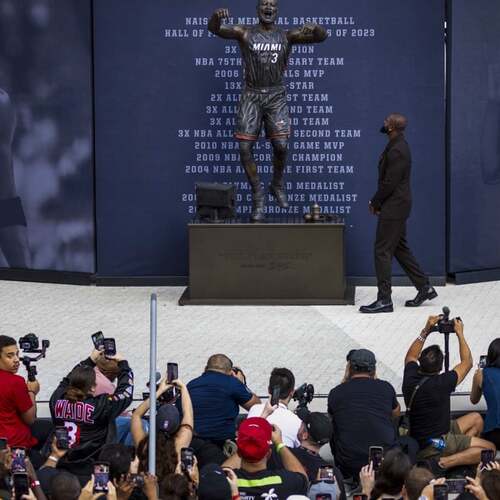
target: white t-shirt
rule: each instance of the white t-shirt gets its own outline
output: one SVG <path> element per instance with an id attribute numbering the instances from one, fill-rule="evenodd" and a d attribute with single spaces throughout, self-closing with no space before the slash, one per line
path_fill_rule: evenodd
<path id="1" fill-rule="evenodd" d="M 298 437 L 298 432 L 302 422 L 298 416 L 288 409 L 286 405 L 280 402 L 278 408 L 266 419 L 269 423 L 277 425 L 280 429 L 282 433 L 283 442 L 287 447 L 294 448 L 300 446 L 300 443 Z M 248 417 L 260 417 L 265 407 L 265 404 L 256 404 L 249 409 Z"/>

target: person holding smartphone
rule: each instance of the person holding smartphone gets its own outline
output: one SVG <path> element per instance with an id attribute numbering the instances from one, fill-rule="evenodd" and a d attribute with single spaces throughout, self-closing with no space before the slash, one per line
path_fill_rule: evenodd
<path id="1" fill-rule="evenodd" d="M 76 474 L 91 476 L 90 461 L 105 443 L 109 436 L 109 432 L 114 430 L 114 421 L 132 402 L 134 383 L 133 373 L 126 360 L 119 354 L 113 357 L 119 368 L 117 387 L 112 395 L 103 394 L 95 396 L 96 377 L 94 369 L 98 361 L 103 355 L 102 351 L 94 349 L 88 358 L 76 365 L 72 370 L 60 383 L 50 398 L 50 409 L 53 423 L 55 427 L 65 427 L 68 431 L 70 451 L 60 461 L 59 466 L 71 470 Z"/>
<path id="2" fill-rule="evenodd" d="M 497 449 L 500 449 L 500 337 L 491 342 L 486 359 L 486 364 L 484 368 L 478 368 L 474 375 L 470 397 L 471 403 L 478 404 L 483 394 L 487 404 L 487 409 L 482 437 L 488 441 L 494 443 Z"/>
<path id="3" fill-rule="evenodd" d="M 156 423 L 157 436 L 156 441 L 157 452 L 156 471 L 159 483 L 168 475 L 179 471 L 181 459 L 181 450 L 190 446 L 193 435 L 193 410 L 190 395 L 185 384 L 180 380 L 174 380 L 169 384 L 165 378 L 160 381 L 156 394 L 157 400 L 170 388 L 175 387 L 181 392 L 182 421 L 177 407 L 169 403 L 162 404 L 157 410 Z M 150 408 L 150 399 L 148 398 L 133 412 L 131 420 L 131 433 L 140 463 L 139 470 L 144 472 L 148 470 L 148 435 L 143 426 L 143 418 Z"/>
<path id="4" fill-rule="evenodd" d="M 451 420 L 450 403 L 450 396 L 471 370 L 473 364 L 472 355 L 464 334 L 464 324 L 458 317 L 454 321 L 454 329 L 459 344 L 460 362 L 449 371 L 443 372 L 444 355 L 439 345 L 432 345 L 423 349 L 425 343 L 441 316 L 430 316 L 420 334 L 411 345 L 405 357 L 405 368 L 402 389 L 407 406 L 413 397 L 409 418 L 410 426 L 410 434 L 420 445 L 419 460 L 428 460 L 434 474 L 438 477 L 444 476 L 447 469 L 463 465 L 471 465 L 479 463 L 482 449 L 496 449 L 494 444 L 479 437 L 483 429 L 483 421 L 481 415 L 476 412 L 466 414 L 455 420 Z"/>

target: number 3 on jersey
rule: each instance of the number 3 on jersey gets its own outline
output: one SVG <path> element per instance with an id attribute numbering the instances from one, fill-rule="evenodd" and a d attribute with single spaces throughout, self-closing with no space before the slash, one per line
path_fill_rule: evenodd
<path id="1" fill-rule="evenodd" d="M 64 426 L 68 432 L 69 445 L 71 449 L 72 448 L 77 445 L 79 444 L 80 438 L 80 429 L 78 425 L 72 422 L 64 422 Z"/>
<path id="2" fill-rule="evenodd" d="M 277 64 L 279 54 L 277 52 L 273 52 L 275 53 L 272 53 L 271 58 L 271 63 L 275 64 L 276 62 Z"/>

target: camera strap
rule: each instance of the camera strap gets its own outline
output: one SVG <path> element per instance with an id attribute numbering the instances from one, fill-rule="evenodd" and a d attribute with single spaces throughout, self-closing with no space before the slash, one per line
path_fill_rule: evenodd
<path id="1" fill-rule="evenodd" d="M 410 427 L 410 419 L 411 409 L 417 392 L 431 377 L 427 376 L 425 378 L 424 376 L 416 386 L 414 390 L 407 406 L 406 411 L 407 422 L 408 434 L 409 435 L 411 434 Z"/>

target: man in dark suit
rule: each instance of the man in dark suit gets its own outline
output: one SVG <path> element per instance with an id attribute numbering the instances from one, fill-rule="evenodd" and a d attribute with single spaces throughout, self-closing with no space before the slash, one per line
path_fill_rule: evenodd
<path id="1" fill-rule="evenodd" d="M 360 307 L 360 312 L 367 313 L 392 312 L 393 308 L 391 292 L 392 260 L 394 256 L 418 291 L 417 297 L 406 302 L 407 307 L 418 307 L 425 301 L 437 297 L 436 291 L 430 286 L 428 278 L 421 269 L 408 246 L 406 238 L 406 222 L 411 212 L 411 193 L 410 188 L 411 156 L 409 148 L 404 136 L 404 131 L 407 125 L 407 119 L 401 114 L 391 114 L 385 120 L 381 132 L 388 135 L 389 141 L 379 161 L 379 171 L 378 190 L 369 203 L 369 209 L 372 214 L 378 216 L 378 220 L 375 247 L 375 266 L 377 279 L 378 293 L 377 300 L 372 304 Z"/>

